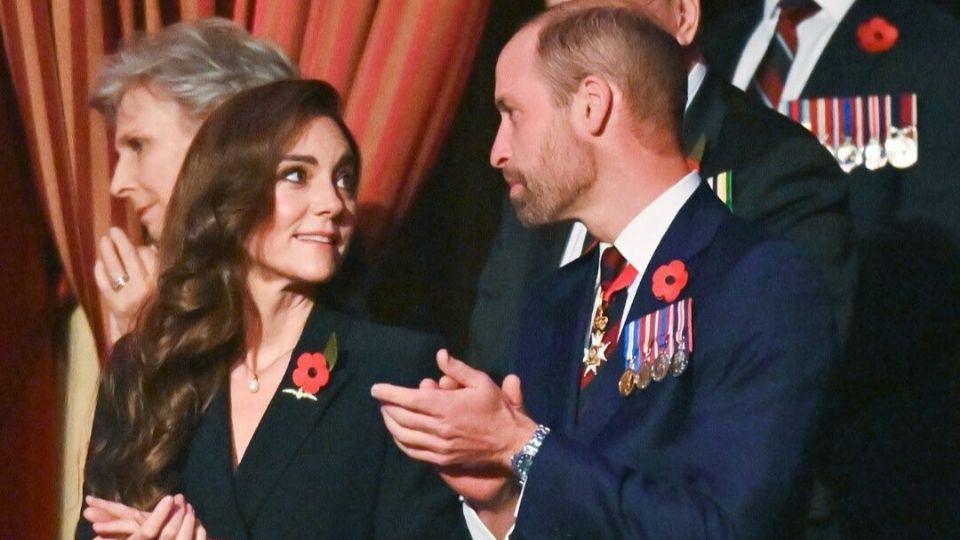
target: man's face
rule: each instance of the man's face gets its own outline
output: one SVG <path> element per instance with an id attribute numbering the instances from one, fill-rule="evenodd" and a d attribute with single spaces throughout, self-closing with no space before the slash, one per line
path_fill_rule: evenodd
<path id="1" fill-rule="evenodd" d="M 576 138 L 571 127 L 568 107 L 555 107 L 550 91 L 535 65 L 536 29 L 528 27 L 516 35 L 505 47 L 497 64 L 495 97 L 501 117 L 500 126 L 491 150 L 491 165 L 502 170 L 509 189 L 509 197 L 521 222 L 528 226 L 544 224 L 575 217 L 576 206 L 582 195 L 595 181 L 596 168 L 586 144 Z"/>

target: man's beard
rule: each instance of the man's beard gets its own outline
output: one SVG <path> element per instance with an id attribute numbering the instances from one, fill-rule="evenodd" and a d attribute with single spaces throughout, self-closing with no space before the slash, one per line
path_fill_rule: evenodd
<path id="1" fill-rule="evenodd" d="M 524 193 L 516 198 L 511 197 L 511 202 L 521 223 L 528 227 L 552 223 L 572 217 L 567 212 L 578 200 L 584 192 L 592 186 L 596 179 L 596 167 L 595 162 L 583 143 L 576 140 L 569 131 L 569 125 L 563 124 L 555 127 L 541 145 L 537 167 L 529 171 L 506 169 L 504 173 L 524 187 Z"/>

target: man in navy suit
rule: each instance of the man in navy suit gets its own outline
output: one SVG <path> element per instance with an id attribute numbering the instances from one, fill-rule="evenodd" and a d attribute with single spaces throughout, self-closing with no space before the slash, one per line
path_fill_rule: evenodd
<path id="1" fill-rule="evenodd" d="M 492 164 L 503 171 L 518 218 L 528 225 L 578 219 L 601 246 L 543 280 L 534 290 L 522 316 L 514 369 L 499 388 L 487 375 L 439 352 L 438 364 L 445 375 L 438 381 L 425 380 L 415 389 L 376 384 L 371 391 L 398 446 L 410 456 L 437 465 L 445 481 L 465 498 L 464 512 L 473 536 L 616 538 L 729 537 L 765 538 L 786 535 L 804 511 L 808 448 L 821 392 L 819 382 L 837 348 L 830 299 L 811 266 L 787 241 L 769 238 L 732 215 L 687 163 L 680 142 L 686 72 L 679 43 L 628 6 L 574 3 L 549 10 L 520 30 L 501 52 L 496 75 L 496 97 L 502 123 L 491 152 Z M 618 254 L 628 265 L 609 277 L 604 270 Z M 645 346 L 632 348 L 634 331 L 650 321 L 641 341 Z M 669 371 L 659 371 L 661 355 L 668 360 Z M 643 356 L 625 365 L 633 350 Z"/>

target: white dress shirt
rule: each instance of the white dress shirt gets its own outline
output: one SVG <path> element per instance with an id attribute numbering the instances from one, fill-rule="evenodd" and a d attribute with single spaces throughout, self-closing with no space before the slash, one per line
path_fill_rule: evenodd
<path id="1" fill-rule="evenodd" d="M 785 81 L 778 109 L 782 114 L 788 114 L 788 102 L 798 99 L 828 41 L 855 0 L 815 0 L 822 7 L 817 13 L 797 24 L 797 51 Z M 765 0 L 762 19 L 747 42 L 736 68 L 732 84 L 745 91 L 752 82 L 755 73 L 775 33 L 780 13 L 779 0 Z M 851 40 L 856 38 L 850 35 Z"/>
<path id="2" fill-rule="evenodd" d="M 655 251 L 667 230 L 681 208 L 700 185 L 701 179 L 697 171 L 691 171 L 659 196 L 632 219 L 616 238 L 613 244 L 621 253 L 638 271 L 637 276 L 628 288 L 628 296 L 621 319 L 620 330 L 622 330 L 640 282 Z M 484 525 L 474 510 L 464 501 L 463 512 L 470 535 L 475 540 L 495 540 L 494 536 Z M 518 514 L 523 495 L 522 490 L 513 516 Z M 598 257 L 595 287 L 599 287 L 599 259 Z M 591 328 L 585 328 L 585 342 L 589 342 Z M 610 245 L 601 243 L 600 248 L 604 249 Z M 505 537 L 509 539 L 513 529 Z M 592 326 L 592 316 L 590 322 Z"/>

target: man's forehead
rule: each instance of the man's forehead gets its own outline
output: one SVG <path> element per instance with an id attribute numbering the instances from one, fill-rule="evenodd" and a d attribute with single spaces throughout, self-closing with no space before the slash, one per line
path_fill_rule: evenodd
<path id="1" fill-rule="evenodd" d="M 538 31 L 530 26 L 522 28 L 504 47 L 499 57 L 496 68 L 496 73 L 499 84 L 501 78 L 511 78 L 515 75 L 527 71 L 532 64 L 536 50 Z"/>

